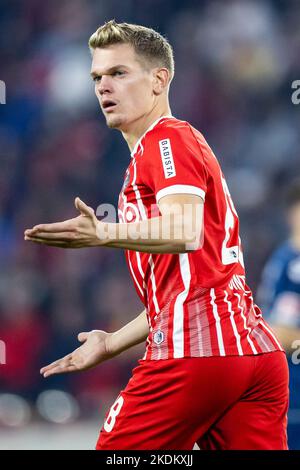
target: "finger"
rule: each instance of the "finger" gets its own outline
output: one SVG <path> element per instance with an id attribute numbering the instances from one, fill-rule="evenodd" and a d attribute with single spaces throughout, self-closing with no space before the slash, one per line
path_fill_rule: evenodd
<path id="1" fill-rule="evenodd" d="M 36 237 L 30 237 L 26 236 L 25 239 L 26 241 L 30 241 L 36 243 L 44 245 L 58 247 L 63 248 L 73 248 L 73 245 L 72 247 L 70 246 L 70 242 L 63 242 L 48 240 L 40 239 Z"/>
<path id="2" fill-rule="evenodd" d="M 76 197 L 75 200 L 75 204 L 76 208 L 80 211 L 82 215 L 84 215 L 92 217 L 94 216 L 94 211 L 91 207 L 86 205 L 79 197 Z"/>
<path id="3" fill-rule="evenodd" d="M 78 334 L 78 340 L 81 342 L 83 342 L 87 340 L 88 336 L 88 332 L 82 332 Z"/>
<path id="4" fill-rule="evenodd" d="M 49 364 L 45 366 L 40 369 L 40 373 L 42 373 L 47 370 L 51 368 L 55 367 L 64 363 L 70 363 L 72 359 L 72 355 L 71 353 L 61 358 L 56 360 Z"/>
<path id="5" fill-rule="evenodd" d="M 78 370 L 75 365 L 71 364 L 72 365 L 58 366 L 50 370 L 43 373 L 43 377 L 46 378 L 52 375 L 54 375 L 72 372 L 78 371 Z"/>
<path id="6" fill-rule="evenodd" d="M 38 232 L 61 232 L 73 230 L 73 219 L 71 219 L 61 222 L 54 223 L 48 224 L 40 224 L 35 226 L 31 229 L 27 229 L 25 232 L 26 235 L 34 234 Z"/>
<path id="7" fill-rule="evenodd" d="M 29 235 L 25 235 L 25 240 L 27 238 L 26 237 L 33 238 L 48 240 L 54 240 L 68 242 L 74 240 L 75 240 L 75 232 L 71 231 L 69 232 L 60 232 L 56 233 L 46 232 L 39 232 L 34 235 L 35 236 Z"/>

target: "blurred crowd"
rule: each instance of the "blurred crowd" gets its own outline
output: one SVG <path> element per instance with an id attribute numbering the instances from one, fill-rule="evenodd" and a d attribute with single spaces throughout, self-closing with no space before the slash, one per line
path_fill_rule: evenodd
<path id="1" fill-rule="evenodd" d="M 76 215 L 74 200 L 76 196 L 95 208 L 103 202 L 116 205 L 130 153 L 120 133 L 107 129 L 96 100 L 89 72 L 91 60 L 87 44 L 89 37 L 103 22 L 113 18 L 152 27 L 168 37 L 174 48 L 176 73 L 171 89 L 171 107 L 173 115 L 189 122 L 203 133 L 220 161 L 241 221 L 241 231 L 248 281 L 255 293 L 266 258 L 286 234 L 281 204 L 282 192 L 296 174 L 300 175 L 300 106 L 292 104 L 292 81 L 300 78 L 300 1 L 208 0 L 51 0 L 47 3 L 36 0 L 1 0 L 0 19 L 0 79 L 6 83 L 6 105 L 0 105 L 0 338 L 6 343 L 7 365 L 0 365 L 0 388 L 2 392 L 20 395 L 28 404 L 43 403 L 45 390 L 63 391 L 75 398 L 82 415 L 104 411 L 126 384 L 136 360 L 144 354 L 142 345 L 87 373 L 42 379 L 39 368 L 77 348 L 77 333 L 93 329 L 116 330 L 143 309 L 132 287 L 122 251 L 100 249 L 62 250 L 23 242 L 24 230 L 38 223 L 59 221 Z"/>

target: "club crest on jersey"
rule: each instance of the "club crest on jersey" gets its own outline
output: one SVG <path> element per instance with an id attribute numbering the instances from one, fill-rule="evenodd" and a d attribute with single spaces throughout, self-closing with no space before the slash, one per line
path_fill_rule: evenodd
<path id="1" fill-rule="evenodd" d="M 153 338 L 154 342 L 158 345 L 162 343 L 164 340 L 164 334 L 161 330 L 157 330 L 154 335 Z"/>
<path id="2" fill-rule="evenodd" d="M 170 139 L 159 140 L 160 153 L 162 161 L 164 172 L 164 174 L 166 179 L 176 176 L 175 164 L 174 163 L 171 146 L 170 141 Z"/>

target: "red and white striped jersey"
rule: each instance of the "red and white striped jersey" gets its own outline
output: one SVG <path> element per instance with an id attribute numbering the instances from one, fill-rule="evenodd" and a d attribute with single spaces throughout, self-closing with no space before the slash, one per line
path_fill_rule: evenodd
<path id="1" fill-rule="evenodd" d="M 136 290 L 145 306 L 150 329 L 144 359 L 155 360 L 171 358 L 259 354 L 283 349 L 262 316 L 260 309 L 254 304 L 252 294 L 245 281 L 245 273 L 239 233 L 239 220 L 218 161 L 202 135 L 188 123 L 168 115 L 156 121 L 139 140 L 132 151 L 130 164 L 125 174 L 124 182 L 119 198 L 119 220 L 125 224 L 159 215 L 158 202 L 163 196 L 173 194 L 192 194 L 200 196 L 204 201 L 204 238 L 202 247 L 195 251 L 177 254 L 152 254 L 126 250 L 126 259 Z"/>

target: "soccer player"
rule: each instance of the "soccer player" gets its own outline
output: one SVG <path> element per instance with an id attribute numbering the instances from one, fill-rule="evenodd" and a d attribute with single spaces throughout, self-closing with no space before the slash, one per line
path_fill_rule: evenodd
<path id="1" fill-rule="evenodd" d="M 299 363 L 300 329 L 300 179 L 295 179 L 286 192 L 285 203 L 287 220 L 289 227 L 289 238 L 281 244 L 270 257 L 263 271 L 262 280 L 258 290 L 258 297 L 264 309 L 265 315 L 281 342 L 288 356 L 290 383 L 290 415 L 288 431 L 290 448 L 295 449 L 300 449 L 300 424 L 293 423 L 292 413 L 299 413 L 300 405 L 300 386 Z"/>
<path id="2" fill-rule="evenodd" d="M 131 151 L 131 157 L 119 198 L 119 224 L 98 220 L 93 209 L 76 197 L 75 204 L 81 215 L 67 221 L 50 224 L 41 224 L 25 231 L 25 240 L 63 248 L 108 247 L 125 249 L 128 267 L 138 294 L 145 305 L 145 310 L 131 322 L 116 332 L 94 331 L 80 334 L 79 338 L 84 344 L 67 356 L 41 369 L 44 376 L 90 368 L 138 343 L 147 339 L 145 355 L 134 370 L 131 378 L 108 412 L 97 443 L 97 449 L 192 449 L 195 442 L 203 449 L 287 449 L 286 430 L 286 417 L 288 405 L 288 369 L 284 351 L 256 305 L 246 281 L 239 232 L 239 220 L 218 161 L 201 133 L 188 123 L 172 116 L 168 98 L 169 89 L 174 73 L 173 51 L 166 39 L 152 29 L 130 24 L 108 21 L 90 37 L 89 45 L 92 52 L 92 76 L 95 83 L 95 91 L 108 126 L 120 130 Z"/>

